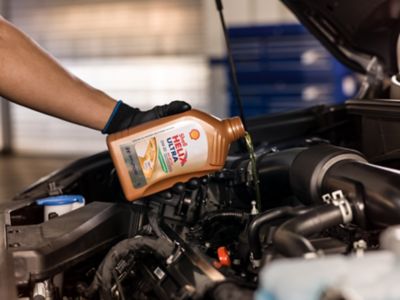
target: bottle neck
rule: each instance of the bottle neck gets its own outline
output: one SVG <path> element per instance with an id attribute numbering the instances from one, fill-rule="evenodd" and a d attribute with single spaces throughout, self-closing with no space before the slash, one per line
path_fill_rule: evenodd
<path id="1" fill-rule="evenodd" d="M 245 130 L 242 122 L 240 118 L 238 117 L 234 117 L 227 119 L 223 120 L 223 123 L 226 129 L 227 139 L 228 139 L 230 143 L 237 140 L 245 135 Z"/>

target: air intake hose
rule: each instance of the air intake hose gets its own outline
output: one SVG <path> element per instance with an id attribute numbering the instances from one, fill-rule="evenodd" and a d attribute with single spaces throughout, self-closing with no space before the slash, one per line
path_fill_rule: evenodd
<path id="1" fill-rule="evenodd" d="M 316 250 L 307 237 L 329 228 L 346 222 L 345 218 L 341 209 L 339 206 L 331 205 L 324 205 L 322 206 L 316 207 L 311 210 L 288 221 L 281 225 L 276 231 L 273 238 L 275 247 L 281 254 L 291 257 L 299 257 L 309 253 L 315 253 Z"/>
<path id="2" fill-rule="evenodd" d="M 323 203 L 322 196 L 327 193 L 331 193 L 340 189 L 352 204 L 355 221 L 358 225 L 370 228 L 383 228 L 400 223 L 400 172 L 396 170 L 382 167 L 368 163 L 360 153 L 353 150 L 327 145 L 319 145 L 303 151 L 294 159 L 290 172 L 290 178 L 293 191 L 305 205 Z"/>
<path id="3" fill-rule="evenodd" d="M 248 227 L 248 236 L 250 252 L 252 254 L 252 258 L 256 261 L 262 259 L 262 252 L 260 238 L 260 230 L 262 226 L 267 224 L 272 221 L 280 218 L 297 216 L 305 213 L 311 210 L 313 208 L 305 207 L 290 207 L 286 206 L 265 211 L 256 216 L 250 223 Z"/>

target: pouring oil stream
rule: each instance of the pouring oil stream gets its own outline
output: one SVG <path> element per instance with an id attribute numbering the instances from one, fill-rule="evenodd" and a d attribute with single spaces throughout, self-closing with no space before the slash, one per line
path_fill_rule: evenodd
<path id="1" fill-rule="evenodd" d="M 261 196 L 259 184 L 259 180 L 256 163 L 256 158 L 253 144 L 250 133 L 246 131 L 246 132 L 244 137 L 247 150 L 248 151 L 250 160 L 252 177 L 253 185 L 254 185 L 255 195 L 256 206 L 259 212 L 260 210 L 261 212 Z"/>

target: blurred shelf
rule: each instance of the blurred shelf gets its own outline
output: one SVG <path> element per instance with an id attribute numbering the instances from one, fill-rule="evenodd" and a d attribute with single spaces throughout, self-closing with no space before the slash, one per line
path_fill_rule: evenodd
<path id="1" fill-rule="evenodd" d="M 335 104 L 340 103 L 354 95 L 357 89 L 357 78 L 354 74 L 335 59 L 303 26 L 296 24 L 279 25 L 235 27 L 229 29 L 233 54 L 236 64 L 238 78 L 246 116 L 251 116 L 288 110 L 293 110 L 323 104 Z M 238 111 L 235 99 L 233 95 L 228 65 L 225 63 L 228 80 L 229 109 L 231 115 L 237 115 Z"/>

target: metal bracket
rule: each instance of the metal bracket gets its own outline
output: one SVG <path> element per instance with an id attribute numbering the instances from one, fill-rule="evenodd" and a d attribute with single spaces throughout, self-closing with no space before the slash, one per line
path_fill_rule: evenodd
<path id="1" fill-rule="evenodd" d="M 383 68 L 378 59 L 374 55 L 371 59 L 365 67 L 365 68 L 367 72 L 364 78 L 361 83 L 360 88 L 356 96 L 354 97 L 357 99 L 365 99 L 371 91 L 372 90 L 376 88 L 381 86 L 383 82 L 385 77 L 384 73 Z"/>
<path id="2" fill-rule="evenodd" d="M 349 202 L 344 195 L 342 191 L 343 190 L 338 190 L 331 193 L 328 193 L 322 196 L 323 203 L 330 204 L 337 206 L 341 211 L 343 219 L 343 223 L 346 224 L 350 223 L 353 219 L 353 214 L 351 206 Z"/>
<path id="3" fill-rule="evenodd" d="M 53 181 L 48 183 L 48 195 L 51 196 L 56 196 L 61 195 L 63 194 L 62 187 L 58 186 L 56 182 Z"/>
<path id="4" fill-rule="evenodd" d="M 357 257 L 362 257 L 364 254 L 365 250 L 367 250 L 368 246 L 367 242 L 365 240 L 361 239 L 362 240 L 355 241 L 353 244 L 353 248 Z"/>
<path id="5" fill-rule="evenodd" d="M 254 257 L 253 253 L 250 253 L 250 261 L 252 265 L 253 268 L 256 269 L 260 268 L 261 266 L 261 259 L 254 259 Z"/>

